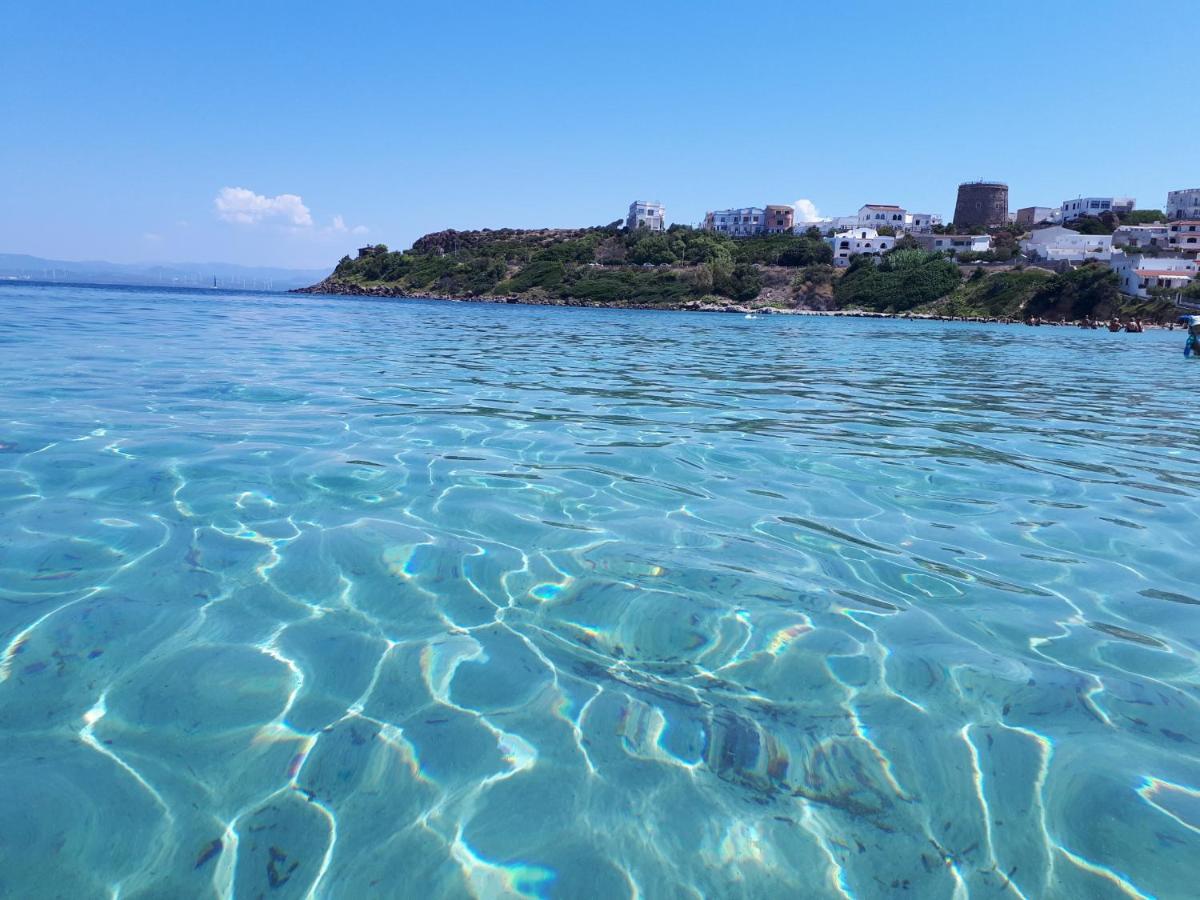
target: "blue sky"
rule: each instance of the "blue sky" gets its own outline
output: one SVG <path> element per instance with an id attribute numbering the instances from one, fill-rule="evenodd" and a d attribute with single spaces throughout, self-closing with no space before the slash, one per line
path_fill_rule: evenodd
<path id="1" fill-rule="evenodd" d="M 403 248 L 423 233 L 444 228 L 566 226 L 612 222 L 633 199 L 661 199 L 672 221 L 697 222 L 708 208 L 808 199 L 825 215 L 848 214 L 864 202 L 893 202 L 950 216 L 957 182 L 981 177 L 1009 182 L 1012 206 L 1050 205 L 1080 194 L 1133 194 L 1142 206 L 1162 206 L 1167 189 L 1200 186 L 1200 125 L 1190 93 L 1171 87 L 1197 57 L 1191 5 L 1108 2 L 901 3 L 697 2 L 326 4 L 298 2 L 113 2 L 7 3 L 0 71 L 0 250 L 71 259 L 192 260 L 321 267 L 368 240 Z"/>

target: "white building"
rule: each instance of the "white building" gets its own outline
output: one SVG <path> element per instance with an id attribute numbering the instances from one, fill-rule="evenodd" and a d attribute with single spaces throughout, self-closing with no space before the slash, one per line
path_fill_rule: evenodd
<path id="1" fill-rule="evenodd" d="M 1188 286 L 1197 275 L 1198 265 L 1197 260 L 1178 257 L 1148 257 L 1141 254 L 1126 254 L 1117 252 L 1112 255 L 1110 266 L 1117 275 L 1121 293 L 1145 299 L 1151 296 L 1151 291 L 1157 288 L 1166 288 L 1179 291 Z"/>
<path id="2" fill-rule="evenodd" d="M 877 229 L 885 226 L 893 228 L 898 231 L 903 231 L 905 225 L 906 209 L 895 205 L 877 204 L 866 204 L 859 209 L 857 220 L 857 228 L 873 228 Z"/>
<path id="3" fill-rule="evenodd" d="M 1134 248 L 1157 247 L 1168 247 L 1169 231 L 1167 225 L 1122 225 L 1115 229 L 1112 237 L 1114 247 L 1125 246 Z"/>
<path id="4" fill-rule="evenodd" d="M 1030 257 L 1048 260 L 1064 260 L 1076 262 L 1092 259 L 1107 261 L 1111 256 L 1113 239 L 1111 235 L 1084 235 L 1059 225 L 1030 232 L 1028 236 L 1020 242 L 1021 252 Z"/>
<path id="5" fill-rule="evenodd" d="M 1033 206 L 1016 210 L 1015 224 L 1029 227 L 1046 222 L 1056 223 L 1061 220 L 1061 209 L 1057 208 Z"/>
<path id="6" fill-rule="evenodd" d="M 918 234 L 913 237 L 924 250 L 933 251 L 951 252 L 956 254 L 966 252 L 988 252 L 992 247 L 992 238 L 988 235 L 948 234 Z"/>
<path id="7" fill-rule="evenodd" d="M 904 230 L 910 233 L 921 234 L 929 233 L 934 225 L 942 225 L 942 218 L 940 215 L 925 213 L 905 213 Z"/>
<path id="8" fill-rule="evenodd" d="M 811 228 L 815 228 L 824 235 L 830 234 L 834 229 L 833 220 L 829 218 L 824 218 L 815 220 L 800 222 L 795 222 L 793 228 L 793 234 L 800 235 L 804 234 Z"/>
<path id="9" fill-rule="evenodd" d="M 742 237 L 764 233 L 765 209 L 750 207 L 713 211 L 706 213 L 704 229 L 736 237 Z"/>
<path id="10" fill-rule="evenodd" d="M 861 227 L 835 234 L 827 239 L 833 249 L 835 265 L 847 266 L 854 255 L 880 255 L 895 246 L 896 238 L 892 236 L 881 236 L 874 228 Z"/>
<path id="11" fill-rule="evenodd" d="M 631 230 L 642 228 L 660 232 L 665 230 L 665 207 L 659 203 L 644 201 L 636 201 L 630 204 L 626 221 L 626 227 Z"/>
<path id="12" fill-rule="evenodd" d="M 841 231 L 851 230 L 857 226 L 859 217 L 855 216 L 840 216 L 805 222 L 795 222 L 792 233 L 799 235 L 803 234 L 810 228 L 816 227 L 823 235 L 828 236 Z"/>
<path id="13" fill-rule="evenodd" d="M 1200 251 L 1200 220 L 1182 220 L 1170 222 L 1168 226 L 1168 241 L 1171 248 L 1187 253 L 1194 254 Z"/>
<path id="14" fill-rule="evenodd" d="M 1189 219 L 1194 220 L 1200 220 L 1200 188 L 1170 191 L 1167 196 L 1166 214 L 1169 220 Z"/>
<path id="15" fill-rule="evenodd" d="M 1063 201 L 1061 205 L 1061 216 L 1060 220 L 1064 223 L 1083 216 L 1098 216 L 1105 212 L 1119 213 L 1132 211 L 1135 206 L 1135 199 L 1130 197 L 1089 197 Z"/>

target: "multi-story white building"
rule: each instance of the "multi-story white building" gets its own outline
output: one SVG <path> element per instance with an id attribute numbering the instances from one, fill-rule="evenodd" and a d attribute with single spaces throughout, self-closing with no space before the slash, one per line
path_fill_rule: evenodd
<path id="1" fill-rule="evenodd" d="M 896 238 L 892 236 L 882 236 L 873 228 L 860 227 L 836 234 L 827 239 L 833 249 L 835 265 L 847 266 L 854 255 L 880 255 L 895 246 Z"/>
<path id="2" fill-rule="evenodd" d="M 902 206 L 879 204 L 866 204 L 859 209 L 857 220 L 857 228 L 868 228 L 891 227 L 898 231 L 904 231 L 906 211 Z"/>
<path id="3" fill-rule="evenodd" d="M 918 234 L 913 237 L 923 249 L 929 251 L 937 251 L 952 252 L 956 254 L 966 252 L 988 252 L 992 246 L 992 238 L 988 235 L 946 234 Z"/>
<path id="4" fill-rule="evenodd" d="M 1134 248 L 1160 247 L 1164 248 L 1168 247 L 1169 230 L 1166 225 L 1122 225 L 1115 229 L 1112 237 L 1114 247 L 1124 246 Z"/>
<path id="5" fill-rule="evenodd" d="M 1168 220 L 1191 219 L 1200 221 L 1200 188 L 1170 191 L 1167 196 L 1166 212 Z"/>
<path id="6" fill-rule="evenodd" d="M 1160 288 L 1170 289 L 1176 293 L 1189 285 L 1197 277 L 1198 265 L 1197 260 L 1180 257 L 1150 257 L 1139 254 L 1128 254 L 1117 252 L 1112 255 L 1109 265 L 1117 275 L 1120 291 L 1125 294 L 1141 298 L 1149 298 L 1153 290 Z"/>
<path id="7" fill-rule="evenodd" d="M 1181 220 L 1170 222 L 1168 226 L 1168 238 L 1169 246 L 1173 249 L 1193 254 L 1200 252 L 1200 220 Z"/>
<path id="8" fill-rule="evenodd" d="M 1119 213 L 1132 211 L 1135 206 L 1135 198 L 1129 197 L 1089 197 L 1063 201 L 1060 208 L 1061 212 L 1060 220 L 1064 223 L 1083 216 L 1098 216 L 1105 212 Z"/>
<path id="9" fill-rule="evenodd" d="M 644 201 L 636 201 L 630 204 L 626 221 L 626 227 L 631 230 L 646 228 L 652 231 L 664 231 L 666 227 L 665 220 L 665 207 L 659 203 Z"/>
<path id="10" fill-rule="evenodd" d="M 752 236 L 763 233 L 766 213 L 764 208 L 749 207 L 706 212 L 704 229 L 736 237 Z"/>
<path id="11" fill-rule="evenodd" d="M 1078 262 L 1090 259 L 1106 261 L 1111 257 L 1113 239 L 1111 235 L 1084 235 L 1060 226 L 1046 228 L 1032 231 L 1029 236 L 1020 242 L 1021 252 L 1033 258 L 1049 260 L 1063 260 Z"/>

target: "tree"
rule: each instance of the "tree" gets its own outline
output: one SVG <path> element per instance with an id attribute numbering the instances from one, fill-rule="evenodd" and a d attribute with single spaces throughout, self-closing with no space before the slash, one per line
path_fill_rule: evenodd
<path id="1" fill-rule="evenodd" d="M 761 280 L 757 267 L 748 263 L 740 263 L 731 267 L 712 265 L 713 291 L 737 301 L 747 301 L 756 298 L 761 290 Z"/>
<path id="2" fill-rule="evenodd" d="M 672 248 L 672 241 L 667 235 L 655 233 L 648 233 L 640 236 L 629 251 L 629 260 L 637 265 L 647 263 L 656 265 L 674 263 L 678 259 Z"/>
<path id="3" fill-rule="evenodd" d="M 916 249 L 899 249 L 885 255 L 877 265 L 866 255 L 855 257 L 847 271 L 835 284 L 835 296 L 841 308 L 862 308 L 880 311 L 905 311 L 919 305 L 937 300 L 951 293 L 961 283 L 961 273 L 957 265 L 940 254 Z"/>

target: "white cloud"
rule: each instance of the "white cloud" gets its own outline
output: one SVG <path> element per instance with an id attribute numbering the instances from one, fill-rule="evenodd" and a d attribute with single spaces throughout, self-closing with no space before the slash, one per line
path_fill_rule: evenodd
<path id="1" fill-rule="evenodd" d="M 365 226 L 359 225 L 352 227 L 348 227 L 345 222 L 343 216 L 338 214 L 333 216 L 332 225 L 327 229 L 330 233 L 339 234 L 349 234 L 360 235 L 368 233 L 369 229 Z"/>
<path id="2" fill-rule="evenodd" d="M 808 222 L 815 222 L 821 220 L 820 212 L 812 201 L 808 199 L 797 199 L 793 204 L 796 211 L 796 221 L 801 223 Z"/>
<path id="3" fill-rule="evenodd" d="M 163 238 L 162 235 L 154 232 L 147 232 L 142 235 L 144 241 L 152 243 L 162 242 Z"/>
<path id="4" fill-rule="evenodd" d="M 274 197 L 263 196 L 243 187 L 223 187 L 215 197 L 214 202 L 218 217 L 225 221 L 243 224 L 256 224 L 266 219 L 280 218 L 288 225 L 302 227 L 312 226 L 313 220 L 310 212 L 298 194 L 280 194 Z"/>

